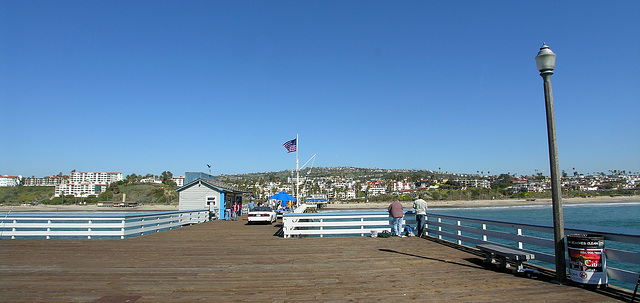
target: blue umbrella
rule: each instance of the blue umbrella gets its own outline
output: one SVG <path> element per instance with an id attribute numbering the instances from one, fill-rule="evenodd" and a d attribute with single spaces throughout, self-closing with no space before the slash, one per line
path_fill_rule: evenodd
<path id="1" fill-rule="evenodd" d="M 296 201 L 296 198 L 283 191 L 270 197 L 270 199 L 282 201 L 282 205 L 285 206 L 288 201 Z"/>

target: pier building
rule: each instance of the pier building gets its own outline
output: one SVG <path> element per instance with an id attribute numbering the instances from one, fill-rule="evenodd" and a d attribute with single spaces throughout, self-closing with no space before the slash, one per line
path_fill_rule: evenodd
<path id="1" fill-rule="evenodd" d="M 179 194 L 179 210 L 190 210 L 209 209 L 216 218 L 221 219 L 225 219 L 225 209 L 230 209 L 233 202 L 243 202 L 243 196 L 249 194 L 250 192 L 240 190 L 228 184 L 208 178 L 211 176 L 203 173 L 186 173 L 186 177 L 189 182 L 176 190 Z"/>

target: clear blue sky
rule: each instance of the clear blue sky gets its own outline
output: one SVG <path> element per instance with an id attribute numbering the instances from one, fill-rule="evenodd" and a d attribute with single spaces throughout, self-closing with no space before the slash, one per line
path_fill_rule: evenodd
<path id="1" fill-rule="evenodd" d="M 299 134 L 300 165 L 316 153 L 315 166 L 349 166 L 375 168 L 430 169 L 461 173 L 486 172 L 526 175 L 549 171 L 543 87 L 534 59 L 543 41 L 558 55 L 553 82 L 560 168 L 571 175 L 573 168 L 582 173 L 620 170 L 640 172 L 640 1 L 234 1 L 0 1 L 0 117 L 3 126 L 0 136 L 0 175 L 44 176 L 72 170 L 159 174 L 166 169 L 179 176 L 186 171 L 206 171 L 209 163 L 215 175 L 295 169 L 295 153 L 287 154 L 282 144 Z"/>

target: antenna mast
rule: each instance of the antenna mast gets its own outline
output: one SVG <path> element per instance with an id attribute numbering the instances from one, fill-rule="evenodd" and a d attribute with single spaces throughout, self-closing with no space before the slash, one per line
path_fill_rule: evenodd
<path id="1" fill-rule="evenodd" d="M 298 156 L 299 150 L 300 145 L 299 142 L 298 134 L 296 134 L 296 146 L 297 144 L 296 153 L 296 204 L 300 205 L 299 204 L 300 200 L 299 199 L 299 160 Z"/>

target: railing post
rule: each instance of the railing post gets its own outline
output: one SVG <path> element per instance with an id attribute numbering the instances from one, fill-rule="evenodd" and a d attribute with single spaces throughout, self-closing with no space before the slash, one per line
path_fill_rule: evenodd
<path id="1" fill-rule="evenodd" d="M 485 242 L 487 242 L 488 239 L 486 234 L 483 234 L 482 236 L 482 240 Z M 482 226 L 482 230 L 487 230 L 487 225 L 483 223 Z"/>
<path id="2" fill-rule="evenodd" d="M 438 231 L 441 232 L 442 232 L 442 227 L 440 226 L 438 226 Z M 440 218 L 437 219 L 438 223 L 442 223 L 442 219 Z M 438 236 L 438 239 L 442 239 L 442 235 L 440 233 Z"/>
<path id="3" fill-rule="evenodd" d="M 457 230 L 457 234 L 458 236 L 462 236 L 462 233 L 460 228 L 461 226 L 461 221 L 458 220 L 457 223 L 458 228 Z M 457 241 L 458 245 L 462 245 L 462 240 L 458 239 Z"/>
<path id="4" fill-rule="evenodd" d="M 122 233 L 121 235 L 121 239 L 124 239 L 125 233 L 125 219 L 122 219 L 121 222 L 122 222 L 121 233 Z"/>
<path id="5" fill-rule="evenodd" d="M 282 221 L 283 237 L 284 238 L 288 238 L 287 231 L 287 221 L 285 217 L 284 216 L 283 214 Z"/>
<path id="6" fill-rule="evenodd" d="M 429 235 L 428 231 L 429 227 L 428 220 L 429 217 L 425 215 L 425 224 L 424 231 L 423 233 L 427 235 Z"/>
<path id="7" fill-rule="evenodd" d="M 517 230 L 517 234 L 518 236 L 522 236 L 523 235 L 522 230 L 523 229 L 519 228 Z M 518 241 L 518 247 L 519 249 L 523 249 L 523 243 L 522 241 Z"/>

